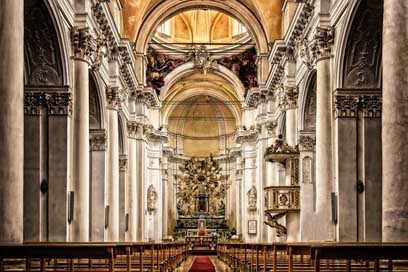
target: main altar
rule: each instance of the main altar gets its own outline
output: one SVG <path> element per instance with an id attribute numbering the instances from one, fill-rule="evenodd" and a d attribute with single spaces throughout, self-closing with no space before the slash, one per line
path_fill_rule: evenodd
<path id="1" fill-rule="evenodd" d="M 179 174 L 176 175 L 177 187 L 177 191 L 176 195 L 177 201 L 177 210 L 178 216 L 175 229 L 176 236 L 180 238 L 196 236 L 220 236 L 225 237 L 229 232 L 226 217 L 226 192 L 229 186 L 228 181 L 229 176 L 222 174 L 222 169 L 217 161 L 211 155 L 209 158 L 203 159 L 192 158 L 183 165 L 179 167 Z"/>

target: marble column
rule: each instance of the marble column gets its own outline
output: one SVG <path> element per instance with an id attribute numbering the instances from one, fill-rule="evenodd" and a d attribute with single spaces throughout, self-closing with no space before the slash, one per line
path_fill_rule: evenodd
<path id="1" fill-rule="evenodd" d="M 298 91 L 296 86 L 285 86 L 284 89 L 285 97 L 283 105 L 281 105 L 286 112 L 286 118 L 285 122 L 286 128 L 286 135 L 285 139 L 287 144 L 292 147 L 297 146 L 297 109 Z M 289 213 L 286 215 L 287 241 L 290 242 L 299 241 L 299 225 L 300 217 L 299 213 Z M 298 167 L 295 167 L 296 161 L 295 159 L 290 159 L 286 164 L 286 186 L 291 186 L 298 185 L 298 180 L 293 179 L 294 175 L 294 171 L 298 171 Z"/>
<path id="2" fill-rule="evenodd" d="M 136 122 L 128 122 L 129 149 L 128 162 L 129 168 L 127 187 L 127 211 L 129 219 L 128 220 L 128 230 L 127 234 L 126 241 L 133 242 L 137 241 L 137 218 L 139 215 L 137 211 L 137 184 L 136 177 L 137 172 L 136 141 L 136 136 L 138 125 Z"/>
<path id="3" fill-rule="evenodd" d="M 106 166 L 106 130 L 93 130 L 90 135 L 91 157 L 91 170 L 90 177 L 91 189 L 90 225 L 90 241 L 95 242 L 104 242 L 104 214 L 105 196 Z"/>
<path id="4" fill-rule="evenodd" d="M 118 110 L 120 105 L 119 90 L 117 87 L 108 87 L 106 91 L 107 101 L 108 129 L 108 156 L 107 171 L 106 194 L 106 210 L 109 205 L 108 224 L 105 231 L 105 241 L 119 241 L 119 137 L 118 114 Z"/>
<path id="5" fill-rule="evenodd" d="M 128 226 L 126 221 L 127 207 L 128 196 L 127 192 L 128 182 L 127 178 L 128 166 L 128 156 L 124 154 L 123 154 L 119 156 L 119 170 L 120 168 L 119 175 L 119 216 L 118 214 L 119 220 L 119 241 L 121 241 L 122 242 L 126 240 L 126 234 Z"/>
<path id="6" fill-rule="evenodd" d="M 407 55 L 408 33 L 408 1 L 384 0 L 384 7 L 383 38 L 383 103 L 382 126 L 383 166 L 383 193 L 382 197 L 383 217 L 382 219 L 383 225 L 382 229 L 383 241 L 387 242 L 408 241 L 408 200 L 407 196 L 408 192 L 408 146 L 408 118 L 407 114 L 408 110 L 408 59 Z"/>
<path id="7" fill-rule="evenodd" d="M 317 224 L 315 229 L 318 240 L 330 240 L 334 239 L 334 227 L 331 221 L 331 208 L 332 174 L 332 110 L 331 85 L 330 65 L 331 53 L 330 48 L 332 41 L 332 34 L 330 30 L 325 28 L 318 28 L 315 38 L 318 56 L 316 65 L 317 75 L 317 97 L 316 142 L 316 210 L 319 220 L 319 224 Z"/>
<path id="8" fill-rule="evenodd" d="M 144 200 L 146 195 L 144 191 L 145 163 L 146 144 L 142 136 L 143 132 L 138 132 L 138 138 L 136 142 L 136 152 L 137 156 L 136 163 L 137 161 L 136 168 L 137 169 L 136 176 L 136 183 L 137 187 L 136 187 L 138 199 L 137 197 L 137 241 L 143 241 L 145 237 L 144 233 L 145 217 L 145 209 Z"/>
<path id="9" fill-rule="evenodd" d="M 89 241 L 89 194 L 90 190 L 89 179 L 89 109 L 89 59 L 93 51 L 92 38 L 87 28 L 73 28 L 71 32 L 71 37 L 74 55 L 74 87 L 73 89 L 74 95 L 72 121 L 72 133 L 73 137 L 72 160 L 71 190 L 74 194 L 73 220 L 71 223 L 69 240 L 77 242 L 85 242 Z"/>
<path id="10" fill-rule="evenodd" d="M 0 99 L 1 103 L 0 112 L 0 141 L 1 145 L 0 152 L 1 163 L 0 174 L 1 179 L 0 184 L 0 242 L 23 242 L 23 184 L 24 134 L 23 77 L 24 57 L 23 47 L 24 43 L 23 34 L 24 30 L 23 9 L 23 0 L 7 0 L 2 2 L 0 13 L 0 52 L 2 52 L 2 60 L 0 66 Z"/>

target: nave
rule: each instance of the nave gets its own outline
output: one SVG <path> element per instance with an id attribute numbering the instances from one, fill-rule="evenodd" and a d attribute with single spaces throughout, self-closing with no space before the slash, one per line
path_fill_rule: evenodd
<path id="1" fill-rule="evenodd" d="M 107 272 L 250 271 L 407 271 L 408 244 L 408 0 L 2 0 L 0 12 L 0 164 L 0 271 L 102 271 Z"/>

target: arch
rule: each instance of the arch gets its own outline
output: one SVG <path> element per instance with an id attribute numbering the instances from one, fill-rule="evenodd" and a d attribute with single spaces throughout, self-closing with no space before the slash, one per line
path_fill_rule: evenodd
<path id="1" fill-rule="evenodd" d="M 162 101 L 167 99 L 168 93 L 173 85 L 179 80 L 189 74 L 196 72 L 193 62 L 189 62 L 179 66 L 172 71 L 166 76 L 164 80 L 165 84 L 162 88 L 160 98 Z M 218 68 L 212 71 L 213 73 L 218 75 L 230 82 L 236 92 L 236 97 L 239 102 L 244 101 L 245 88 L 242 83 L 240 79 L 230 70 L 222 65 L 218 65 Z"/>
<path id="2" fill-rule="evenodd" d="M 103 120 L 102 101 L 97 80 L 94 73 L 90 71 L 89 74 L 89 107 L 90 129 L 102 129 L 103 125 Z"/>
<path id="3" fill-rule="evenodd" d="M 55 85 L 60 86 L 69 84 L 69 58 L 67 54 L 67 40 L 61 19 L 53 1 L 33 0 L 25 1 L 24 13 L 25 25 L 24 51 L 25 57 L 24 80 L 26 85 Z"/>
<path id="4" fill-rule="evenodd" d="M 220 92 L 216 91 L 212 91 L 208 89 L 198 88 L 193 88 L 186 91 L 179 95 L 177 100 L 180 101 L 184 101 L 196 96 L 205 95 L 216 99 L 221 101 L 226 100 L 226 99 L 225 95 Z M 171 114 L 177 106 L 179 104 L 171 104 L 167 107 L 166 107 L 162 113 L 162 120 L 163 120 L 162 124 L 164 125 L 168 125 L 169 118 Z M 236 120 L 236 125 L 240 127 L 241 121 L 241 115 L 240 110 L 236 107 L 229 105 L 227 105 L 229 109 L 230 109 Z"/>
<path id="5" fill-rule="evenodd" d="M 316 96 L 316 70 L 312 70 L 308 73 L 306 83 L 299 99 L 299 101 L 301 101 L 299 117 L 300 123 L 300 129 L 303 130 L 315 130 L 311 128 L 313 127 L 308 127 L 307 120 L 308 116 L 307 115 L 307 111 L 309 111 L 311 106 L 311 99 L 313 99 L 312 95 L 313 96 Z"/>
<path id="6" fill-rule="evenodd" d="M 381 69 L 382 63 L 381 59 L 382 33 L 382 21 L 380 16 L 376 16 L 374 11 L 382 9 L 381 0 L 372 1 L 362 0 L 357 0 L 352 3 L 345 17 L 344 27 L 340 33 L 336 48 L 338 48 L 335 60 L 336 74 L 335 82 L 336 88 L 381 88 Z M 368 49 L 364 46 L 359 45 L 356 43 L 369 43 L 367 37 L 358 38 L 358 24 L 365 26 L 365 31 L 360 32 L 368 36 L 374 31 L 376 31 L 374 39 L 379 36 L 377 44 Z M 363 20 L 375 21 L 375 23 L 368 23 Z M 355 57 L 358 55 L 359 57 L 356 61 Z"/>
<path id="7" fill-rule="evenodd" d="M 222 17 L 225 14 L 220 12 L 220 13 L 217 14 L 213 20 L 211 26 L 210 25 L 209 37 L 210 41 L 213 41 L 214 39 L 214 34 L 215 28 L 219 21 Z"/>
<path id="8" fill-rule="evenodd" d="M 128 140 L 127 134 L 128 136 L 127 129 L 127 119 L 125 115 L 124 115 L 122 111 L 119 111 L 118 115 L 118 119 L 119 139 L 119 154 L 122 155 L 127 155 L 128 151 Z"/>
<path id="9" fill-rule="evenodd" d="M 221 11 L 235 18 L 246 26 L 249 32 L 253 38 L 256 44 L 258 54 L 264 54 L 268 52 L 268 44 L 267 35 L 260 20 L 250 9 L 240 2 L 235 0 L 228 1 L 218 0 L 170 0 L 160 2 L 149 11 L 137 31 L 135 42 L 135 49 L 138 54 L 143 54 L 147 52 L 148 43 L 153 35 L 155 30 L 161 22 L 183 11 L 201 8 L 207 8 Z"/>

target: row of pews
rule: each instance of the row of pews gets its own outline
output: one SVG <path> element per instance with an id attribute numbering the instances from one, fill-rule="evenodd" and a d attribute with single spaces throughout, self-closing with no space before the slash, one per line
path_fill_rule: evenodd
<path id="1" fill-rule="evenodd" d="M 235 271 L 269 271 L 278 272 L 283 271 L 288 272 L 328 271 L 332 272 L 341 271 L 408 271 L 408 244 L 388 243 L 293 243 L 255 244 L 226 243 L 217 245 L 217 253 L 218 257 Z"/>
<path id="2" fill-rule="evenodd" d="M 146 271 L 156 271 L 165 272 L 174 271 L 183 262 L 187 259 L 188 251 L 188 246 L 184 243 L 26 243 L 24 244 L 0 244 L 0 272 L 7 271 L 55 271 L 68 272 L 78 271 L 82 272 L 87 271 L 110 272 L 121 271 L 125 272 Z"/>

